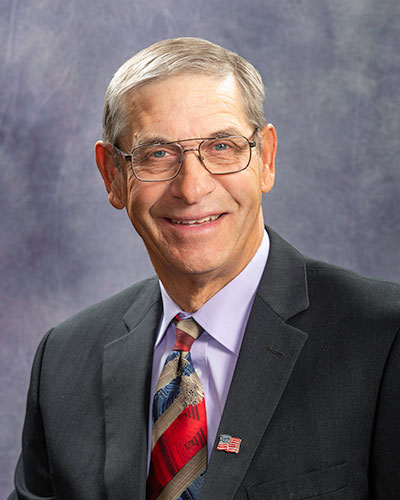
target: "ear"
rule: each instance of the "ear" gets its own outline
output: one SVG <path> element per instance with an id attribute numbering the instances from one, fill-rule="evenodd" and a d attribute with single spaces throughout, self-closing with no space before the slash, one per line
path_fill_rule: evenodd
<path id="1" fill-rule="evenodd" d="M 112 145 L 99 140 L 95 145 L 95 153 L 97 166 L 103 179 L 108 195 L 109 202 L 117 209 L 122 209 L 125 205 L 126 195 L 125 197 L 126 187 L 126 176 L 124 175 L 125 169 L 118 169 L 115 163 L 115 152 Z"/>
<path id="2" fill-rule="evenodd" d="M 264 194 L 269 192 L 273 187 L 275 179 L 275 161 L 277 145 L 277 136 L 276 131 L 273 125 L 269 123 L 261 130 L 258 133 L 261 139 L 261 159 L 263 164 L 262 177 L 262 191 Z"/>

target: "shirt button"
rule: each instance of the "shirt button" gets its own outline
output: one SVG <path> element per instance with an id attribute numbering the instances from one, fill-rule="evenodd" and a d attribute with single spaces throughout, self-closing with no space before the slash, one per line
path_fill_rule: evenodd
<path id="1" fill-rule="evenodd" d="M 195 370 L 198 376 L 200 377 L 201 375 L 201 370 L 198 368 L 195 369 Z"/>

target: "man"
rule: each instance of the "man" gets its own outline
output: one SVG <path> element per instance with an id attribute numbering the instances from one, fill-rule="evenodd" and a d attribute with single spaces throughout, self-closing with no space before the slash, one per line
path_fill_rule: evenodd
<path id="1" fill-rule="evenodd" d="M 201 39 L 183 38 L 160 42 L 135 55 L 114 75 L 106 94 L 103 141 L 96 143 L 96 160 L 112 205 L 127 212 L 134 227 L 143 240 L 158 277 L 147 280 L 71 318 L 46 334 L 36 354 L 28 400 L 22 452 L 16 471 L 16 490 L 10 498 L 31 499 L 218 499 L 400 499 L 399 365 L 400 286 L 371 279 L 304 257 L 270 229 L 264 229 L 260 195 L 269 192 L 274 182 L 276 135 L 273 125 L 265 123 L 262 107 L 264 92 L 259 72 L 239 56 Z"/>

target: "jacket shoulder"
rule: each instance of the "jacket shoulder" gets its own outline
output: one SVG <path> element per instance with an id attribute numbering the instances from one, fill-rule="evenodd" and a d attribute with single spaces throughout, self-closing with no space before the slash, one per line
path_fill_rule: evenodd
<path id="1" fill-rule="evenodd" d="M 56 340 L 61 343 L 75 341 L 79 341 L 84 338 L 86 344 L 92 338 L 99 344 L 103 344 L 127 332 L 124 322 L 124 317 L 134 304 L 138 310 L 145 314 L 146 310 L 160 300 L 160 295 L 158 279 L 155 277 L 137 283 L 126 289 L 77 313 L 54 328 L 51 332 L 50 336 L 52 341 Z"/>
<path id="2" fill-rule="evenodd" d="M 365 317 L 375 321 L 380 317 L 392 318 L 396 324 L 400 326 L 400 284 L 382 279 L 363 275 L 341 267 L 307 257 L 304 257 L 309 295 L 312 304 L 312 299 L 325 303 L 326 310 L 334 309 L 343 311 L 348 311 L 353 314 L 361 314 Z"/>

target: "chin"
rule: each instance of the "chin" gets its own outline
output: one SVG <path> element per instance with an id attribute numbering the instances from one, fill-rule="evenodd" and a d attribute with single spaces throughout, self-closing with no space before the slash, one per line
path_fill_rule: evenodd
<path id="1" fill-rule="evenodd" d="M 209 258 L 202 252 L 196 256 L 190 255 L 191 256 L 180 255 L 179 258 L 174 258 L 168 259 L 164 267 L 170 271 L 174 269 L 177 274 L 188 275 L 202 275 L 214 272 L 220 267 L 224 267 L 220 263 L 216 261 L 215 256 L 209 256 Z"/>
<path id="2" fill-rule="evenodd" d="M 195 262 L 193 263 L 188 262 L 179 263 L 176 267 L 180 273 L 188 275 L 197 276 L 204 275 L 212 272 L 216 270 L 215 264 L 210 263 L 208 264 Z"/>
<path id="3" fill-rule="evenodd" d="M 209 279 L 213 279 L 227 277 L 229 282 L 235 274 L 235 268 L 230 261 L 225 261 L 219 262 L 214 259 L 209 260 L 197 261 L 191 262 L 185 261 L 178 264 L 180 272 L 183 274 L 200 277 L 204 277 L 209 276 Z"/>

